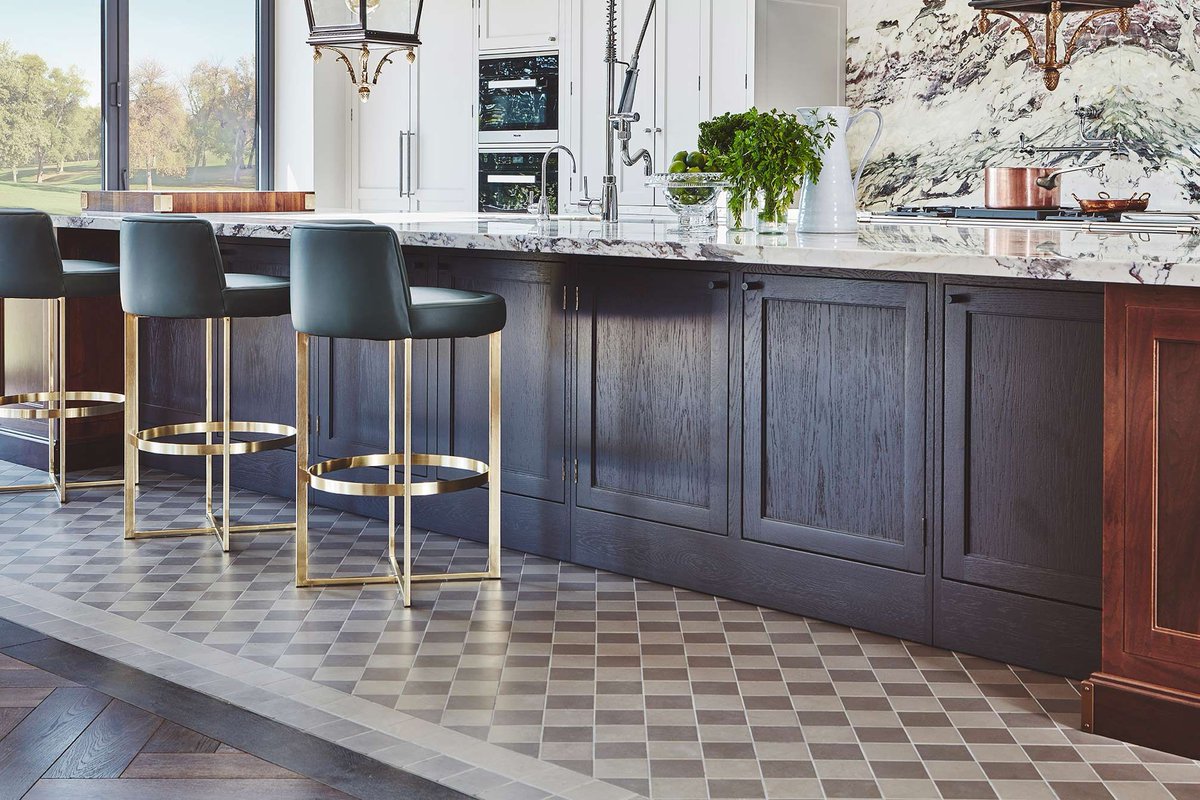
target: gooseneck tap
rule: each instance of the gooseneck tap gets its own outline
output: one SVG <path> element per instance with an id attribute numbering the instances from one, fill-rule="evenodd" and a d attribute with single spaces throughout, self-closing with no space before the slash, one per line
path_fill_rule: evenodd
<path id="1" fill-rule="evenodd" d="M 563 145 L 556 145 L 548 150 L 544 155 L 541 164 L 540 187 L 540 197 L 536 204 L 528 210 L 541 220 L 546 221 L 550 220 L 550 209 L 547 185 L 549 165 L 552 155 L 557 152 L 564 152 L 570 158 L 572 174 L 577 173 L 577 163 L 573 152 L 567 147 Z"/>
<path id="2" fill-rule="evenodd" d="M 620 140 L 622 161 L 627 166 L 633 166 L 640 161 L 644 161 L 646 175 L 653 174 L 653 159 L 645 148 L 631 155 L 629 145 L 632 135 L 632 125 L 640 120 L 640 115 L 633 110 L 639 72 L 638 64 L 643 43 L 656 8 L 656 0 L 651 0 L 634 53 L 627 64 L 617 59 L 617 0 L 607 0 L 607 14 L 605 60 L 607 68 L 607 103 L 605 119 L 606 169 L 602 184 L 601 209 L 602 220 L 606 222 L 619 222 L 619 206 L 616 176 L 616 141 Z M 627 68 L 619 101 L 616 95 L 617 64 L 622 64 Z"/>

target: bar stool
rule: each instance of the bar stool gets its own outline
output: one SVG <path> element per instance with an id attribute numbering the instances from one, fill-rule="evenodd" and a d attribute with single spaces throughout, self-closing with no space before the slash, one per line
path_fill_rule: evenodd
<path id="1" fill-rule="evenodd" d="M 0 396 L 0 419 L 46 420 L 48 425 L 48 483 L 24 485 L 0 486 L 0 492 L 55 491 L 61 505 L 67 503 L 69 490 L 122 485 L 120 480 L 68 482 L 66 463 L 66 420 L 115 414 L 123 410 L 124 396 L 116 393 L 66 390 L 66 304 L 68 299 L 113 296 L 119 293 L 119 271 L 116 265 L 94 261 L 62 260 L 51 218 L 45 213 L 30 209 L 0 209 L 0 298 L 45 300 L 47 313 L 47 355 L 48 391 Z M 42 407 L 28 407 L 36 402 Z M 90 403 L 81 406 L 72 403 Z"/>
<path id="2" fill-rule="evenodd" d="M 501 331 L 507 319 L 504 299 L 494 294 L 438 288 L 410 287 L 397 235 L 390 227 L 367 224 L 334 224 L 302 223 L 293 229 L 291 257 L 292 317 L 297 333 L 297 523 L 296 582 L 298 587 L 397 584 L 405 607 L 412 605 L 412 582 L 500 579 L 500 499 Z M 389 426 L 387 453 L 329 460 L 313 465 L 308 464 L 309 347 L 311 336 L 388 342 L 388 388 Z M 412 453 L 412 340 L 483 337 L 489 336 L 489 450 L 487 463 L 466 457 Z M 390 575 L 313 577 L 309 572 L 308 553 L 308 489 L 348 496 L 388 497 Z M 477 487 L 488 485 L 488 564 L 482 572 L 412 574 L 411 497 L 451 493 Z M 403 342 L 403 452 L 396 452 L 396 342 Z M 441 467 L 475 473 L 462 479 L 413 482 L 413 465 Z M 364 467 L 387 467 L 387 483 L 372 483 L 331 478 L 332 473 Z M 401 567 L 396 554 L 395 497 L 403 497 L 403 543 Z M 403 482 L 396 483 L 395 467 L 403 468 Z"/>
<path id="3" fill-rule="evenodd" d="M 231 332 L 233 319 L 285 316 L 289 313 L 289 280 L 253 274 L 227 274 L 211 223 L 197 217 L 164 215 L 127 217 L 121 225 L 121 296 L 125 319 L 126 432 L 124 534 L 126 539 L 215 535 L 225 552 L 229 551 L 231 534 L 294 530 L 294 523 L 232 525 L 230 521 L 230 486 L 231 456 L 287 448 L 296 442 L 296 428 L 276 423 L 231 420 Z M 138 320 L 142 318 L 201 319 L 205 321 L 205 421 L 138 429 L 139 344 Z M 207 527 L 140 530 L 136 527 L 135 485 L 139 477 L 138 453 L 206 458 L 205 501 Z M 222 322 L 222 420 L 213 419 L 214 320 Z M 222 501 L 220 522 L 213 511 L 213 456 L 222 457 Z M 204 434 L 204 444 L 162 441 L 174 437 Z M 233 434 L 248 434 L 267 437 L 254 440 L 234 441 Z M 213 442 L 214 433 L 220 435 L 221 442 Z"/>

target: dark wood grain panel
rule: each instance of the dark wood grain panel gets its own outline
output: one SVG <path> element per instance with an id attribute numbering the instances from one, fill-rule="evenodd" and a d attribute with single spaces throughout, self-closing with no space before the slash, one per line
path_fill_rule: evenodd
<path id="1" fill-rule="evenodd" d="M 121 776 L 128 779 L 256 779 L 260 780 L 297 778 L 296 773 L 248 754 L 235 752 L 218 752 L 212 753 L 183 753 L 179 754 L 157 753 L 143 753 L 135 757 Z"/>
<path id="2" fill-rule="evenodd" d="M 160 213 L 192 214 L 215 213 L 291 213 L 313 211 L 316 207 L 316 195 L 310 192 L 284 191 L 86 191 L 81 193 L 81 209 L 93 212 Z"/>
<path id="3" fill-rule="evenodd" d="M 88 688 L 60 688 L 35 709 L 0 742 L 0 797 L 20 798 L 73 742 L 100 714 L 109 702 L 109 698 Z"/>
<path id="4" fill-rule="evenodd" d="M 195 731 L 173 722 L 165 722 L 157 730 L 141 751 L 148 753 L 214 753 L 221 743 L 217 740 L 203 735 Z"/>
<path id="5" fill-rule="evenodd" d="M 579 465 L 577 500 L 579 506 L 721 534 L 727 533 L 729 360 L 729 296 L 727 275 L 708 272 L 691 273 L 613 268 L 583 281 L 575 360 L 578 386 L 576 431 Z"/>
<path id="6" fill-rule="evenodd" d="M 949 579 L 1096 608 L 1100 607 L 1103 317 L 1102 298 L 1097 295 L 954 285 L 946 286 L 944 428 L 944 549 L 941 575 Z"/>
<path id="7" fill-rule="evenodd" d="M 502 491 L 557 502 L 565 502 L 565 467 L 567 455 L 567 315 L 564 301 L 566 286 L 563 268 L 555 264 L 444 257 L 440 260 L 442 284 L 450 288 L 497 293 L 505 299 L 509 318 L 503 333 L 502 382 Z M 443 432 L 442 451 L 487 460 L 488 413 L 487 402 L 488 350 L 486 338 L 440 342 L 439 383 Z"/>
<path id="8" fill-rule="evenodd" d="M 1196 530 L 1200 517 L 1200 465 L 1200 417 L 1197 413 L 1197 400 L 1200 396 L 1200 341 L 1159 341 L 1157 349 L 1158 373 L 1157 396 L 1157 468 L 1160 474 L 1170 478 L 1159 482 L 1155 558 L 1155 592 L 1154 603 L 1157 626 L 1171 630 L 1200 637 L 1200 535 Z"/>
<path id="9" fill-rule="evenodd" d="M 751 276 L 744 304 L 744 536 L 748 539 L 891 567 L 924 572 L 926 388 L 925 317 L 926 287 L 921 284 L 851 281 L 781 276 Z"/>
<path id="10" fill-rule="evenodd" d="M 70 746 L 45 774 L 43 778 L 77 779 L 119 778 L 159 727 L 161 719 L 147 712 L 114 699 L 95 721 Z"/>

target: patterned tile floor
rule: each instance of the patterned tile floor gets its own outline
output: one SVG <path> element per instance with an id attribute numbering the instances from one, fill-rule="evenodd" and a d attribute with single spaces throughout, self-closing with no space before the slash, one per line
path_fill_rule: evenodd
<path id="1" fill-rule="evenodd" d="M 475 766 L 528 757 L 563 768 L 552 772 L 568 797 L 733 798 L 1034 798 L 1142 800 L 1200 800 L 1200 764 L 1079 733 L 1077 689 L 1069 681 L 958 654 L 590 569 L 505 551 L 503 583 L 422 585 L 414 608 L 405 611 L 387 588 L 304 591 L 292 587 L 292 544 L 286 535 L 240 538 L 228 557 L 206 538 L 127 543 L 120 538 L 121 498 L 112 490 L 93 490 L 61 509 L 48 494 L 0 495 L 0 579 L 50 593 L 64 620 L 73 608 L 118 637 L 159 631 L 160 654 L 174 648 L 242 670 L 257 665 L 296 677 L 275 687 L 324 686 L 327 710 L 338 714 L 330 689 L 394 712 L 394 731 L 416 730 L 414 717 L 459 733 L 453 758 L 433 753 L 413 770 L 482 797 L 544 798 L 553 792 L 507 782 L 504 790 L 470 785 Z M 378 569 L 385 526 L 351 515 L 313 509 L 314 532 L 329 529 L 314 558 L 326 570 Z M 182 478 L 148 475 L 140 502 L 144 524 L 194 524 L 202 507 L 199 485 Z M 421 536 L 417 561 L 422 570 L 478 568 L 484 548 L 437 535 Z M 238 491 L 234 517 L 264 521 L 290 518 L 290 506 L 277 499 Z M 0 483 L 34 477 L 22 468 L 0 464 Z"/>

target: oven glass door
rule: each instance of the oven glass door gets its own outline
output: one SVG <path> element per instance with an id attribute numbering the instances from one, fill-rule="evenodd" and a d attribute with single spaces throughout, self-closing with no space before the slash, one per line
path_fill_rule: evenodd
<path id="1" fill-rule="evenodd" d="M 559 123 L 559 54 L 536 55 L 486 58 L 480 60 L 480 90 L 479 139 L 481 143 L 528 142 L 557 142 Z"/>
<path id="2" fill-rule="evenodd" d="M 508 212 L 527 213 L 529 208 L 537 199 L 540 193 L 540 169 L 544 152 L 530 152 L 506 151 L 502 152 L 481 152 L 479 156 L 479 211 L 485 213 Z M 558 213 L 558 153 L 551 155 L 549 164 L 547 184 L 551 213 Z"/>

